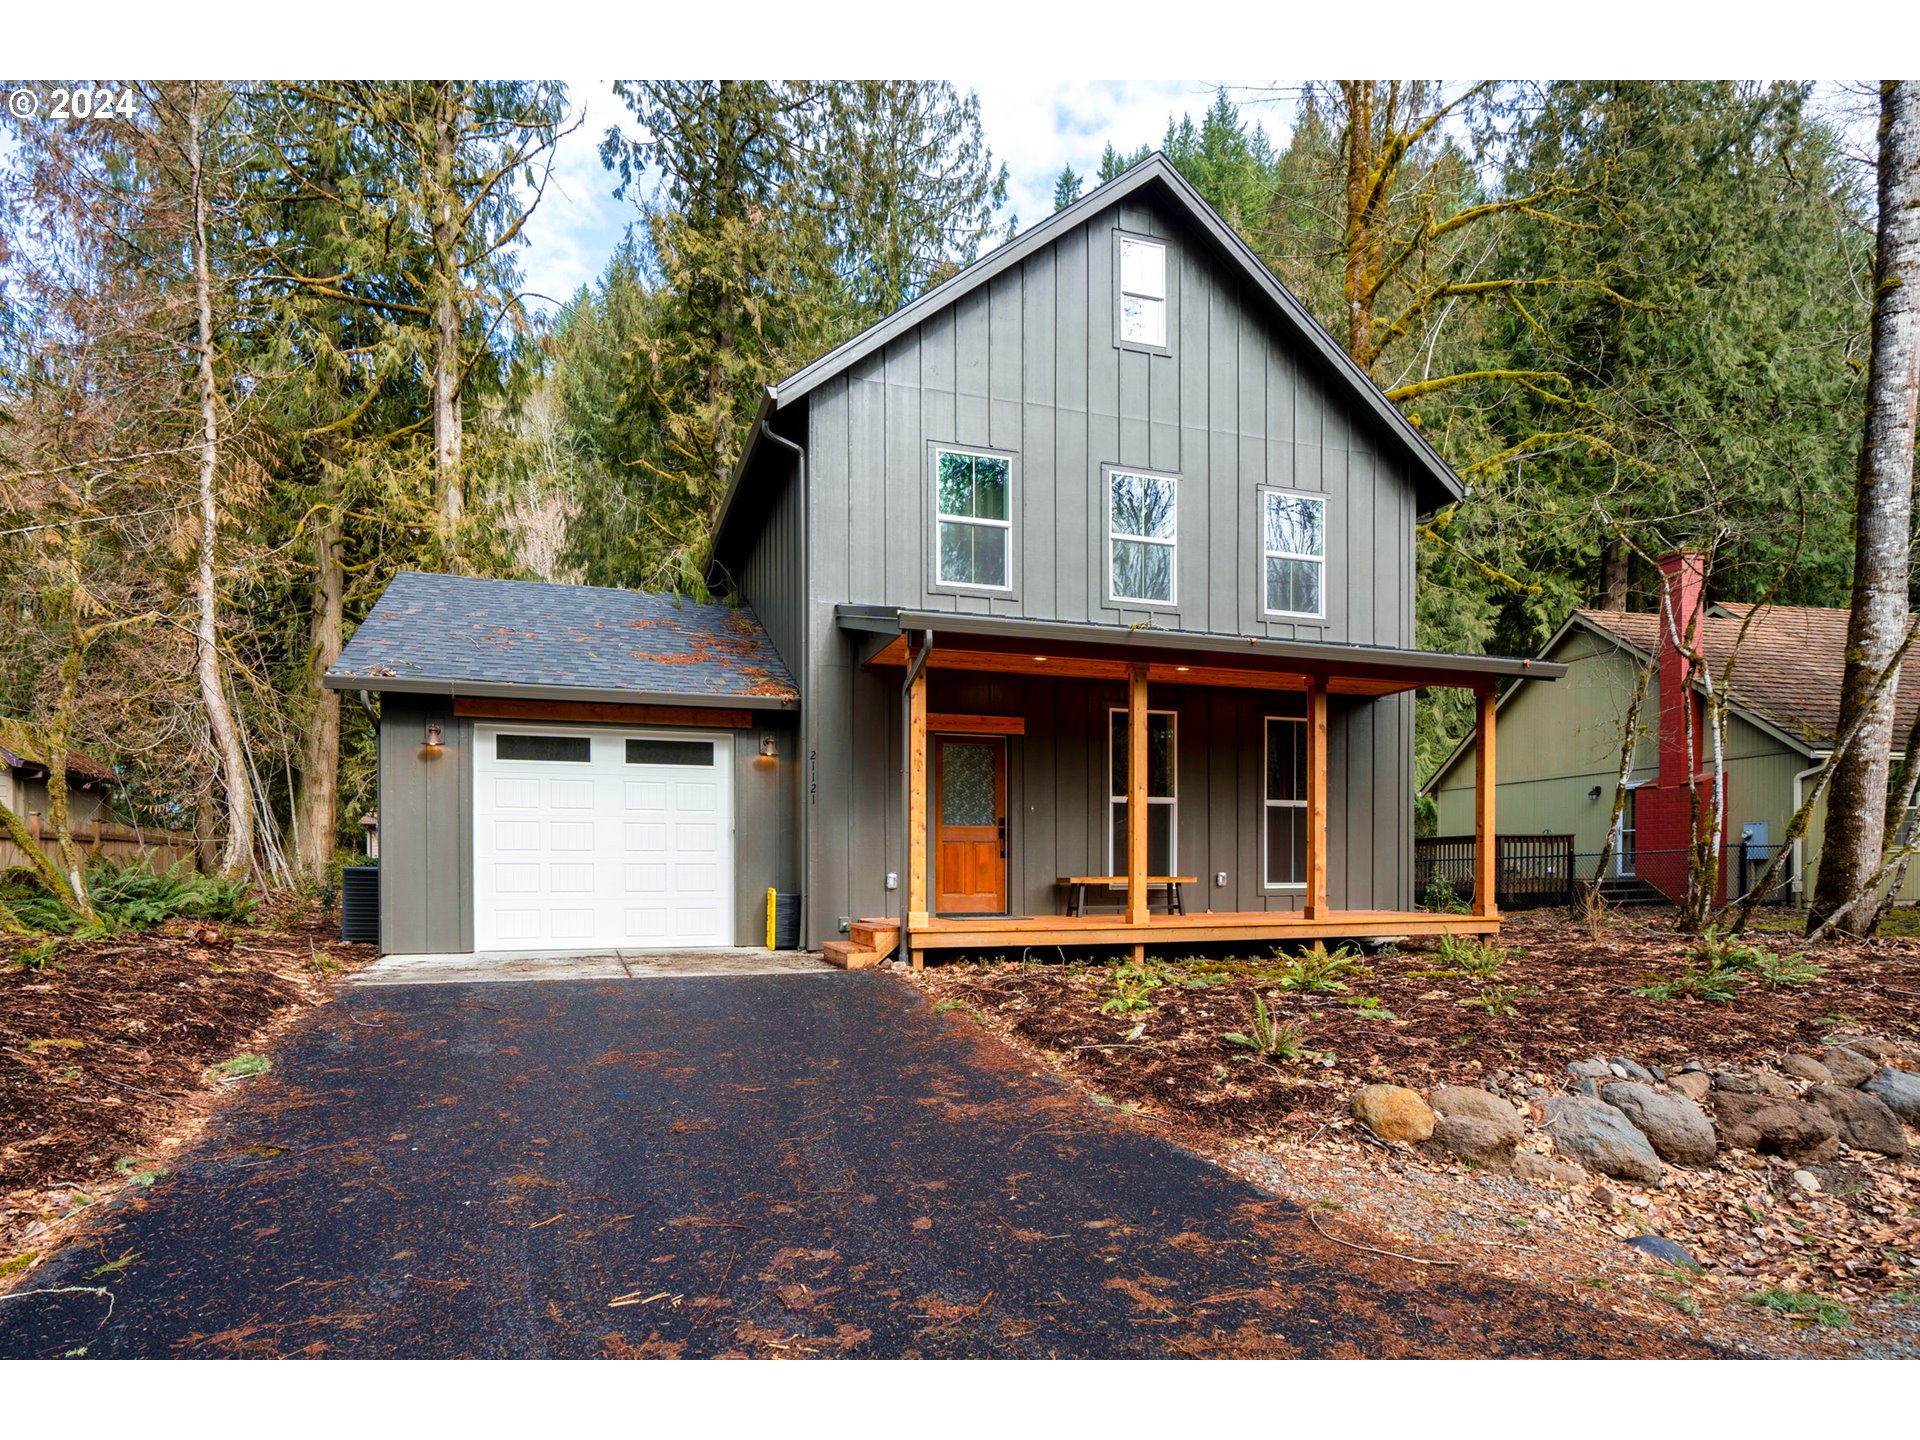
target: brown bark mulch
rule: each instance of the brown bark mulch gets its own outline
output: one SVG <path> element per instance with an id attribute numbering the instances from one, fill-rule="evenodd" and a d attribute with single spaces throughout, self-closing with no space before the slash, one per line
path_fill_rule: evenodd
<path id="1" fill-rule="evenodd" d="M 324 1001 L 334 979 L 372 960 L 372 947 L 341 944 L 336 924 L 313 912 L 282 906 L 273 923 L 232 927 L 176 919 L 158 930 L 64 945 L 33 969 L 22 965 L 34 942 L 0 940 L 0 1264 L 13 1254 L 23 1233 L 50 1221 L 48 1192 L 75 1191 L 94 1201 L 115 1185 L 149 1172 L 156 1147 L 221 1085 L 208 1068 L 262 1043 L 269 1032 L 307 1006 Z"/>

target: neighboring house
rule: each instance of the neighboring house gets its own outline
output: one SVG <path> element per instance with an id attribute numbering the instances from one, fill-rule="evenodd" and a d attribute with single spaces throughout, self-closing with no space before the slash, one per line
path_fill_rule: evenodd
<path id="1" fill-rule="evenodd" d="M 50 814 L 49 766 L 45 748 L 24 723 L 0 716 L 0 802 L 25 821 L 36 814 L 44 822 Z M 107 787 L 115 777 L 110 767 L 82 752 L 69 750 L 66 759 L 70 822 L 76 826 L 112 817 Z"/>
<path id="2" fill-rule="evenodd" d="M 424 952 L 744 944 L 762 937 L 768 889 L 800 896 L 803 940 L 853 964 L 908 950 L 1245 942 L 1498 928 L 1491 906 L 1467 917 L 1411 914 L 1413 691 L 1434 684 L 1472 689 L 1489 726 L 1498 680 L 1560 670 L 1531 660 L 1434 654 L 1414 648 L 1415 520 L 1463 493 L 1440 457 L 1164 159 L 1155 155 L 768 390 L 718 516 L 710 583 L 740 610 L 625 592 L 408 575 L 396 579 L 326 678 L 328 686 L 381 691 L 382 946 Z"/>
<path id="3" fill-rule="evenodd" d="M 1697 746 L 1689 767 L 1685 712 L 1670 698 L 1686 693 L 1685 661 L 1656 613 L 1577 610 L 1542 650 L 1542 658 L 1566 666 L 1566 677 L 1548 688 L 1519 680 L 1500 699 L 1498 806 L 1503 832 L 1572 834 L 1586 880 L 1603 847 L 1617 792 L 1626 720 L 1639 676 L 1652 665 L 1629 773 L 1627 794 L 1609 878 L 1642 880 L 1674 900 L 1684 892 L 1688 826 L 1687 777 L 1691 769 L 1703 804 L 1711 801 L 1712 751 L 1706 732 L 1704 687 L 1696 675 L 1691 690 Z M 1830 748 L 1839 710 L 1848 614 L 1845 610 L 1706 603 L 1697 556 L 1675 554 L 1661 558 L 1665 585 L 1684 636 L 1687 616 L 1697 613 L 1702 650 L 1717 686 L 1733 656 L 1724 751 L 1726 821 L 1722 893 L 1741 894 L 1740 859 L 1743 839 L 1749 859 L 1747 881 L 1756 884 Z M 1441 835 L 1471 831 L 1475 742 L 1469 736 L 1423 787 L 1436 802 Z M 1825 803 L 1815 807 L 1805 836 L 1788 856 L 1788 898 L 1801 903 L 1817 866 Z M 1903 671 L 1897 697 L 1896 744 L 1902 743 L 1920 703 L 1920 677 L 1909 681 Z M 1920 899 L 1920 874 L 1910 873 L 1902 899 Z"/>

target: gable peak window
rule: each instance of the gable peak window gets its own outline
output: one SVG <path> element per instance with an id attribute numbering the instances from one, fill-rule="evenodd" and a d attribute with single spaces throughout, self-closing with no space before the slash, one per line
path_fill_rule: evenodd
<path id="1" fill-rule="evenodd" d="M 1109 580 L 1110 598 L 1116 602 L 1173 606 L 1175 601 L 1177 530 L 1177 480 L 1173 477 L 1114 469 L 1107 471 L 1108 488 Z"/>
<path id="2" fill-rule="evenodd" d="M 1325 614 L 1326 498 L 1277 490 L 1262 490 L 1263 606 L 1266 615 L 1323 618 Z"/>
<path id="3" fill-rule="evenodd" d="M 935 547 L 936 583 L 945 586 L 1002 590 L 1010 589 L 1012 525 L 1010 503 L 1011 461 L 1008 457 L 940 447 L 933 453 L 936 520 Z"/>
<path id="4" fill-rule="evenodd" d="M 1167 247 L 1161 243 L 1122 234 L 1119 241 L 1120 299 L 1120 332 L 1122 343 L 1165 348 L 1168 343 L 1168 324 Z"/>

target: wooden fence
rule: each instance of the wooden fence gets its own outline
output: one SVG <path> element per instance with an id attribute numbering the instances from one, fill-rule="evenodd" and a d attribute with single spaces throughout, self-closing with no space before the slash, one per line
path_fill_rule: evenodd
<path id="1" fill-rule="evenodd" d="M 144 855 L 155 870 L 163 871 L 180 862 L 191 868 L 198 868 L 198 851 L 193 833 L 127 825 L 97 819 L 72 826 L 73 839 L 88 860 L 102 856 L 123 863 Z M 56 842 L 37 812 L 26 816 L 26 826 L 49 859 L 59 864 Z M 0 869 L 27 864 L 27 857 L 11 837 L 0 833 Z"/>
<path id="2" fill-rule="evenodd" d="M 1497 905 L 1504 910 L 1574 904 L 1575 892 L 1574 836 L 1522 834 L 1497 836 Z M 1459 901 L 1473 901 L 1476 839 L 1470 835 L 1415 839 L 1415 899 L 1424 900 L 1435 876 L 1444 877 Z"/>

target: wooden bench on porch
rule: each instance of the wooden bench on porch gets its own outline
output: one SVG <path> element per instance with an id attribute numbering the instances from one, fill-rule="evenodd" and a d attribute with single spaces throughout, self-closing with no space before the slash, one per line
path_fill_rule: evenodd
<path id="1" fill-rule="evenodd" d="M 1125 887 L 1129 878 L 1124 875 L 1064 876 L 1056 878 L 1055 885 L 1068 891 L 1067 915 L 1076 917 L 1086 915 L 1086 893 L 1089 886 Z M 1145 883 L 1149 890 L 1160 889 L 1166 891 L 1166 914 L 1185 915 L 1182 887 L 1198 883 L 1195 876 L 1148 876 Z"/>

